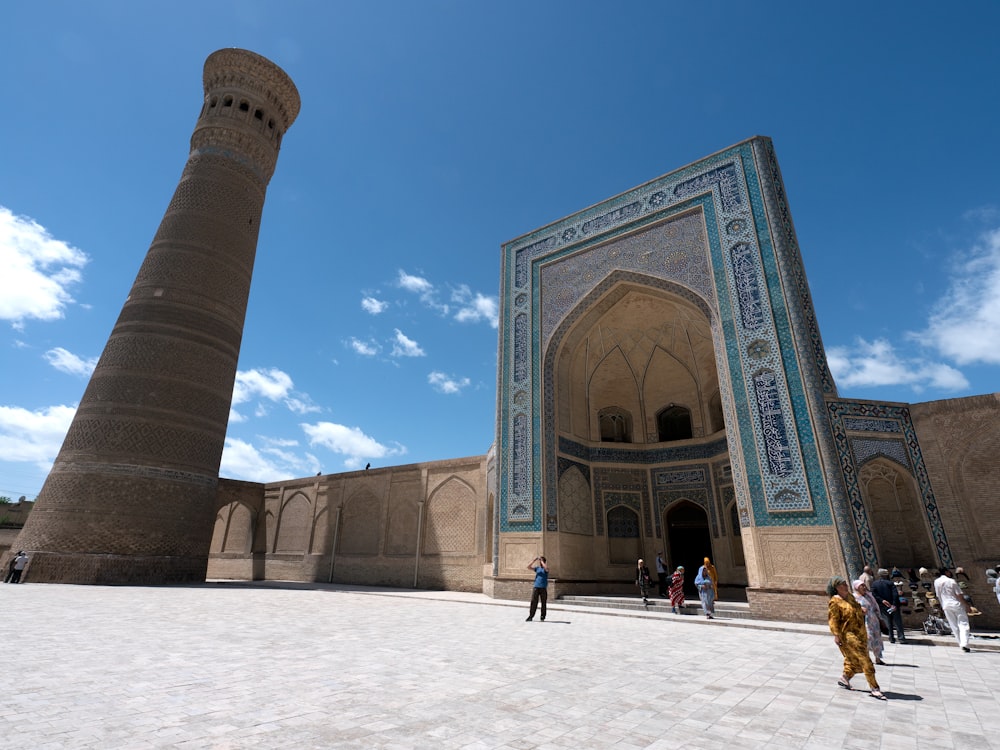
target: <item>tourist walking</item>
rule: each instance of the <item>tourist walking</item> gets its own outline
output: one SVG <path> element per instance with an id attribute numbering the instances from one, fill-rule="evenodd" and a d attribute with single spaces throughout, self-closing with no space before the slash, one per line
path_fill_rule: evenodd
<path id="1" fill-rule="evenodd" d="M 527 567 L 535 572 L 535 577 L 530 604 L 529 615 L 525 621 L 532 621 L 540 602 L 540 620 L 544 621 L 546 617 L 547 595 L 547 587 L 549 570 L 544 556 L 538 556 L 532 560 Z"/>
<path id="2" fill-rule="evenodd" d="M 865 623 L 867 634 L 867 646 L 874 658 L 876 664 L 883 665 L 882 657 L 884 650 L 878 604 L 862 579 L 857 579 L 853 585 L 855 598 L 860 605 L 865 616 Z"/>
<path id="3" fill-rule="evenodd" d="M 842 677 L 837 681 L 839 686 L 848 690 L 852 689 L 850 681 L 853 676 L 864 672 L 872 697 L 885 701 L 875 676 L 875 668 L 868 655 L 867 636 L 864 613 L 857 601 L 851 594 L 846 580 L 838 575 L 829 580 L 826 591 L 830 598 L 828 609 L 828 623 L 836 644 L 844 657 Z"/>
<path id="4" fill-rule="evenodd" d="M 886 623 L 891 644 L 896 642 L 897 634 L 900 643 L 907 643 L 903 627 L 901 608 L 901 603 L 897 587 L 889 578 L 889 571 L 881 567 L 878 571 L 878 577 L 871 587 L 871 593 L 877 601 L 880 614 Z"/>
<path id="5" fill-rule="evenodd" d="M 651 583 L 650 571 L 648 567 L 644 564 L 644 560 L 640 558 L 637 562 L 637 573 L 636 582 L 643 600 L 644 604 L 648 604 L 648 594 Z"/>
<path id="6" fill-rule="evenodd" d="M 12 568 L 10 576 L 10 583 L 20 583 L 22 575 L 28 561 L 28 557 L 22 549 L 17 555 L 12 562 Z"/>
<path id="7" fill-rule="evenodd" d="M 655 564 L 658 577 L 658 593 L 660 597 L 666 598 L 667 594 L 667 582 L 668 576 L 667 565 L 663 558 L 663 552 L 661 551 L 657 553 Z"/>
<path id="8" fill-rule="evenodd" d="M 718 576 L 716 568 L 711 562 L 709 557 L 704 557 L 704 564 L 700 567 L 697 575 L 695 579 L 695 584 L 698 589 L 702 607 L 707 619 L 714 619 L 715 609 L 715 600 L 717 596 L 717 588 Z"/>
<path id="9" fill-rule="evenodd" d="M 684 579 L 684 566 L 678 566 L 672 575 L 669 587 L 669 593 L 672 612 L 675 614 L 679 614 L 684 606 L 684 595 L 683 591 Z"/>
<path id="10" fill-rule="evenodd" d="M 946 618 L 954 635 L 963 651 L 969 652 L 969 638 L 970 626 L 968 616 L 970 605 L 965 599 L 959 585 L 948 568 L 942 568 L 938 570 L 939 576 L 934 582 L 934 590 L 942 611 Z"/>

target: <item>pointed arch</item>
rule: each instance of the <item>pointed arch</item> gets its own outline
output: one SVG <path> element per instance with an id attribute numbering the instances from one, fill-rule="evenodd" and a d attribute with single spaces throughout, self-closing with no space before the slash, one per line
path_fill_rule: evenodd
<path id="1" fill-rule="evenodd" d="M 296 491 L 286 498 L 281 505 L 278 517 L 274 553 L 305 553 L 309 545 L 312 517 L 312 501 L 304 492 Z"/>
<path id="2" fill-rule="evenodd" d="M 345 502 L 342 513 L 338 551 L 348 555 L 378 555 L 379 549 L 381 510 L 379 499 L 370 490 L 364 489 L 353 495 Z"/>
<path id="3" fill-rule="evenodd" d="M 461 555 L 474 554 L 476 541 L 476 508 L 475 493 L 472 488 L 458 477 L 452 476 L 437 487 L 428 499 L 423 552 L 427 555 L 444 555 L 448 554 Z"/>
<path id="4" fill-rule="evenodd" d="M 594 534 L 593 511 L 593 504 L 590 485 L 580 468 L 573 464 L 561 476 L 559 482 L 559 512 L 560 530 L 569 533 L 589 535 Z"/>
<path id="5" fill-rule="evenodd" d="M 933 565 L 937 559 L 916 485 L 911 475 L 894 460 L 879 456 L 865 463 L 858 475 L 860 491 L 870 520 L 879 565 L 883 567 L 896 567 L 903 568 Z"/>
<path id="6" fill-rule="evenodd" d="M 607 510 L 606 517 L 608 550 L 609 562 L 613 564 L 628 564 L 635 565 L 637 559 L 642 556 L 641 535 L 641 527 L 639 515 L 636 511 L 625 505 L 615 505 Z"/>

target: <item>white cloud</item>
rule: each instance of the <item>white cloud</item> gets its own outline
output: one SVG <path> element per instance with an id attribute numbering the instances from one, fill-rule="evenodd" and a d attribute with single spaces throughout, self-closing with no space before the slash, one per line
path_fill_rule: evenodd
<path id="1" fill-rule="evenodd" d="M 400 269 L 398 272 L 398 285 L 403 289 L 418 294 L 421 302 L 428 307 L 437 311 L 446 316 L 450 309 L 448 305 L 437 300 L 437 293 L 433 284 L 425 278 L 408 274 L 404 271 Z"/>
<path id="2" fill-rule="evenodd" d="M 256 397 L 261 397 L 276 401 L 286 398 L 293 386 L 292 378 L 282 371 L 275 368 L 269 369 L 255 369 L 237 372 L 234 388 L 233 399 L 234 404 L 245 403 Z"/>
<path id="3" fill-rule="evenodd" d="M 237 372 L 234 387 L 232 405 L 247 403 L 256 399 L 281 403 L 292 412 L 300 415 L 322 411 L 322 407 L 314 404 L 308 395 L 294 390 L 292 378 L 286 373 L 276 368 L 256 369 Z M 257 401 L 254 410 L 254 417 L 266 417 L 270 411 L 266 401 Z M 246 421 L 245 415 L 231 408 L 230 415 L 230 422 L 241 422 Z"/>
<path id="4" fill-rule="evenodd" d="M 978 243 L 961 257 L 950 280 L 948 291 L 933 309 L 926 331 L 913 336 L 918 340 L 935 348 L 942 355 L 962 365 L 975 363 L 1000 364 L 1000 229 L 995 229 L 982 235 Z"/>
<path id="5" fill-rule="evenodd" d="M 76 407 L 60 405 L 50 407 L 37 411 L 32 411 L 19 407 L 0 406 L 0 456 L 7 461 L 18 461 L 31 462 L 42 468 L 48 470 L 56 457 L 74 416 L 76 412 Z"/>
<path id="6" fill-rule="evenodd" d="M 259 449 L 252 444 L 243 440 L 232 438 L 226 438 L 219 474 L 228 478 L 265 483 L 315 474 L 320 468 L 319 461 L 310 453 L 299 455 L 273 447 L 264 447 Z M 265 443 L 270 441 L 266 438 L 261 438 Z"/>
<path id="7" fill-rule="evenodd" d="M 416 341 L 410 339 L 398 329 L 395 329 L 395 336 L 391 355 L 398 357 L 402 356 L 411 357 L 415 357 L 426 356 L 426 354 Z"/>
<path id="8" fill-rule="evenodd" d="M 375 459 L 406 454 L 406 448 L 400 445 L 390 448 L 380 443 L 356 427 L 350 427 L 330 422 L 319 422 L 314 424 L 304 423 L 300 425 L 309 438 L 311 445 L 320 445 L 334 452 L 346 456 L 345 465 L 349 468 L 359 468 L 366 459 Z"/>
<path id="9" fill-rule="evenodd" d="M 473 294 L 467 285 L 461 285 L 452 292 L 452 301 L 459 305 L 459 309 L 454 317 L 457 321 L 474 323 L 481 321 L 487 321 L 492 328 L 498 328 L 498 298 L 487 296 L 477 292 Z"/>
<path id="10" fill-rule="evenodd" d="M 313 403 L 306 395 L 304 398 L 292 398 L 286 399 L 284 403 L 288 409 L 294 413 L 301 415 L 312 413 L 321 412 L 323 408 Z"/>
<path id="11" fill-rule="evenodd" d="M 0 206 L 0 267 L 4 270 L 0 277 L 0 319 L 12 321 L 16 328 L 22 328 L 24 320 L 32 318 L 47 321 L 63 318 L 66 305 L 75 302 L 68 289 L 81 280 L 80 270 L 89 260 L 84 252 L 51 236 L 46 229 L 28 217 L 16 216 L 7 208 Z"/>
<path id="12" fill-rule="evenodd" d="M 381 350 L 377 343 L 371 341 L 367 342 L 362 341 L 353 337 L 348 340 L 348 345 L 357 353 L 364 356 L 375 356 Z"/>
<path id="13" fill-rule="evenodd" d="M 98 357 L 84 359 L 60 347 L 47 351 L 44 355 L 45 359 L 56 369 L 69 374 L 84 377 L 89 377 L 97 365 Z"/>
<path id="14" fill-rule="evenodd" d="M 465 377 L 457 379 L 453 379 L 441 372 L 435 371 L 428 374 L 428 382 L 436 390 L 442 393 L 449 394 L 459 393 L 464 388 L 469 386 L 471 382 L 469 378 Z"/>
<path id="15" fill-rule="evenodd" d="M 831 347 L 827 352 L 829 366 L 838 385 L 849 387 L 869 387 L 906 385 L 918 392 L 927 387 L 956 391 L 968 388 L 969 383 L 961 372 L 944 363 L 933 362 L 920 358 L 901 358 L 889 341 L 881 339 L 869 342 L 859 337 L 852 346 Z"/>
<path id="16" fill-rule="evenodd" d="M 415 293 L 422 294 L 433 292 L 434 287 L 427 279 L 417 276 L 410 275 L 401 269 L 398 272 L 398 285 L 402 288 Z"/>
<path id="17" fill-rule="evenodd" d="M 389 307 L 389 303 L 372 297 L 366 297 L 362 299 L 361 306 L 367 312 L 373 315 L 377 315 L 385 311 Z"/>

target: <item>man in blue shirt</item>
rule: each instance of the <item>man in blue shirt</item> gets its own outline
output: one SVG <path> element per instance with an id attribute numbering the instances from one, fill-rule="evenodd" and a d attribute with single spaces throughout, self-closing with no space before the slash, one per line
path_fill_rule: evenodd
<path id="1" fill-rule="evenodd" d="M 541 615 L 540 620 L 544 621 L 546 616 L 548 569 L 545 556 L 540 556 L 533 559 L 527 567 L 535 572 L 535 577 L 530 606 L 530 611 L 526 621 L 532 621 L 539 603 L 541 603 Z"/>

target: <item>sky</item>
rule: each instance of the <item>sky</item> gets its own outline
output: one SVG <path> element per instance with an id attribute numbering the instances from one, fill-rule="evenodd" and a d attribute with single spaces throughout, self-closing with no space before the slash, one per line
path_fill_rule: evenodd
<path id="1" fill-rule="evenodd" d="M 285 137 L 265 206 L 221 474 L 230 478 L 267 481 L 484 454 L 494 440 L 500 255 L 502 243 L 758 134 L 774 141 L 830 365 L 842 397 L 913 403 L 1000 391 L 1000 195 L 998 3 L 883 2 L 875 4 L 666 2 L 372 0 L 368 1 L 58 2 L 7 3 L 0 13 L 0 66 L 4 95 L 0 146 L 0 496 L 33 498 L 40 489 L 179 178 L 202 102 L 201 74 L 205 58 L 220 47 L 246 47 L 276 62 L 296 81 L 303 109 Z"/>

